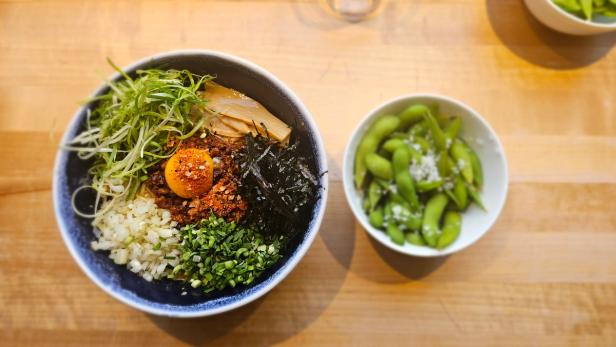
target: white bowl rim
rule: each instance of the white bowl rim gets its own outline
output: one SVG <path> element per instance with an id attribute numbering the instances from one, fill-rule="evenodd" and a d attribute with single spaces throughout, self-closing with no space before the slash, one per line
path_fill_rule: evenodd
<path id="1" fill-rule="evenodd" d="M 573 20 L 578 23 L 591 27 L 604 29 L 608 28 L 612 29 L 616 29 L 616 21 L 613 23 L 604 23 L 596 22 L 591 20 L 587 21 L 580 18 L 568 12 L 557 5 L 551 0 L 538 0 L 540 1 L 544 1 L 548 2 L 550 6 L 563 14 L 568 18 Z M 529 0 L 532 1 L 534 0 Z"/>
<path id="2" fill-rule="evenodd" d="M 454 98 L 439 94 L 433 93 L 413 93 L 400 96 L 387 100 L 369 111 L 354 129 L 343 154 L 343 187 L 347 201 L 353 213 L 363 228 L 370 236 L 381 244 L 392 250 L 406 255 L 418 257 L 427 258 L 446 256 L 463 250 L 474 244 L 489 232 L 501 214 L 507 199 L 509 184 L 508 164 L 505 152 L 501 142 L 493 128 L 490 125 L 479 113 L 466 104 Z M 351 153 L 355 151 L 355 148 L 350 148 L 354 138 L 359 136 L 361 129 L 371 122 L 375 120 L 376 114 L 386 107 L 398 102 L 409 101 L 420 98 L 432 99 L 451 103 L 465 110 L 479 120 L 488 130 L 493 137 L 497 146 L 498 153 L 503 156 L 504 172 L 504 193 L 499 206 L 495 209 L 496 213 L 494 218 L 487 226 L 485 231 L 469 244 L 455 249 L 450 247 L 432 254 L 422 254 L 414 253 L 388 240 L 384 242 L 376 236 L 377 232 L 382 234 L 384 232 L 373 227 L 357 215 L 361 214 L 365 216 L 365 212 L 356 208 L 356 206 L 351 202 L 357 198 L 353 181 L 350 184 L 344 183 L 348 176 L 352 181 L 352 172 L 347 172 L 349 167 L 353 167 L 353 163 L 347 162 L 352 160 Z"/>
<path id="3" fill-rule="evenodd" d="M 113 290 L 101 282 L 81 259 L 71 241 L 58 209 L 60 196 L 58 188 L 58 178 L 61 171 L 60 164 L 60 158 L 64 150 L 59 147 L 56 153 L 52 182 L 52 193 L 55 216 L 62 238 L 72 257 L 89 279 L 105 292 L 119 301 L 129 306 L 144 312 L 156 315 L 177 318 L 192 318 L 210 316 L 226 312 L 245 305 L 258 299 L 270 291 L 289 275 L 289 274 L 303 258 L 319 232 L 327 205 L 329 179 L 327 157 L 321 135 L 311 113 L 297 95 L 278 78 L 264 68 L 243 58 L 230 54 L 212 50 L 200 49 L 181 49 L 157 53 L 140 59 L 122 68 L 122 71 L 131 70 L 150 61 L 185 54 L 214 56 L 244 66 L 264 76 L 273 84 L 285 93 L 299 109 L 300 113 L 307 115 L 305 121 L 313 134 L 318 153 L 318 161 L 323 170 L 323 192 L 320 197 L 320 207 L 314 219 L 310 232 L 299 246 L 294 255 L 284 267 L 278 276 L 272 279 L 262 288 L 256 292 L 230 304 L 212 309 L 187 312 L 154 308 L 128 299 Z M 65 128 L 61 143 L 69 142 L 69 130 L 78 125 L 79 117 L 87 105 L 82 105 L 73 115 L 72 119 Z M 103 89 L 106 85 L 102 84 L 95 88 L 91 96 Z M 119 77 L 121 73 L 115 72 L 107 80 L 112 81 Z"/>

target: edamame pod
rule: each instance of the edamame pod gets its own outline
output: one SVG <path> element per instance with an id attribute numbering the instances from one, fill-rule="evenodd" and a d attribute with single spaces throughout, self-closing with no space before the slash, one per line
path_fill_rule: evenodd
<path id="1" fill-rule="evenodd" d="M 446 150 L 445 151 L 441 151 L 440 154 L 437 164 L 437 168 L 441 177 L 448 177 L 450 176 L 452 171 L 451 164 L 451 160 Z"/>
<path id="2" fill-rule="evenodd" d="M 411 106 L 410 106 L 401 112 L 398 116 L 400 118 L 400 122 L 399 129 L 403 130 L 408 128 L 409 126 L 422 120 L 424 114 L 430 111 L 428 107 L 422 104 L 416 104 Z"/>
<path id="3" fill-rule="evenodd" d="M 475 151 L 471 148 L 467 146 L 470 156 L 471 166 L 473 170 L 473 173 L 474 181 L 478 188 L 481 190 L 483 186 L 483 172 L 481 162 L 478 156 Z"/>
<path id="4" fill-rule="evenodd" d="M 436 180 L 438 181 L 420 181 L 416 183 L 416 187 L 418 191 L 423 193 L 429 191 L 433 190 L 442 186 L 444 181 L 440 180 Z"/>
<path id="5" fill-rule="evenodd" d="M 573 13 L 578 13 L 583 10 L 582 9 L 581 4 L 576 0 L 556 0 L 555 3 L 565 10 L 565 11 Z"/>
<path id="6" fill-rule="evenodd" d="M 370 210 L 370 203 L 368 199 L 364 199 L 362 202 L 362 206 L 363 210 L 367 212 L 367 214 Z"/>
<path id="7" fill-rule="evenodd" d="M 357 188 L 361 187 L 363 185 L 367 172 L 366 156 L 371 153 L 374 153 L 377 149 L 379 144 L 385 137 L 393 132 L 398 126 L 400 122 L 399 118 L 394 116 L 384 116 L 375 122 L 370 128 L 358 146 L 355 156 L 354 181 Z"/>
<path id="8" fill-rule="evenodd" d="M 460 130 L 461 126 L 461 118 L 459 117 L 454 117 L 448 124 L 444 130 L 446 138 L 452 141 L 456 138 Z"/>
<path id="9" fill-rule="evenodd" d="M 403 245 L 405 240 L 405 236 L 403 232 L 393 223 L 389 223 L 387 227 L 387 233 L 392 241 L 397 244 L 399 245 Z"/>
<path id="10" fill-rule="evenodd" d="M 424 120 L 423 120 L 411 127 L 408 132 L 408 135 L 412 137 L 423 136 L 428 132 L 429 128 L 428 123 Z"/>
<path id="11" fill-rule="evenodd" d="M 402 172 L 407 172 L 410 164 L 410 151 L 408 147 L 404 146 L 396 149 L 392 157 L 392 166 L 395 174 Z"/>
<path id="12" fill-rule="evenodd" d="M 415 211 L 419 209 L 419 201 L 415 189 L 413 180 L 408 171 L 406 172 L 400 173 L 396 175 L 396 184 L 399 192 L 406 200 L 410 205 L 411 209 Z"/>
<path id="13" fill-rule="evenodd" d="M 453 174 L 457 175 L 459 174 L 459 170 L 450 155 L 448 155 L 448 168 L 450 173 L 455 173 Z"/>
<path id="14" fill-rule="evenodd" d="M 439 223 L 442 214 L 448 202 L 448 198 L 444 193 L 439 193 L 435 195 L 427 202 L 423 217 L 422 230 L 422 234 L 425 241 L 432 247 L 436 246 L 438 238 L 440 233 L 439 228 Z"/>
<path id="15" fill-rule="evenodd" d="M 372 180 L 368 188 L 368 193 L 369 207 L 370 211 L 374 210 L 382 196 L 383 193 L 381 188 L 379 184 L 376 180 Z"/>
<path id="16" fill-rule="evenodd" d="M 392 159 L 392 164 L 395 176 L 395 180 L 398 191 L 406 200 L 410 205 L 413 210 L 417 210 L 419 207 L 419 203 L 415 189 L 413 180 L 409 172 L 410 158 L 410 150 L 406 147 L 399 147 L 394 153 Z"/>
<path id="17" fill-rule="evenodd" d="M 458 237 L 460 233 L 461 229 L 461 215 L 456 212 L 451 211 L 446 213 L 444 220 L 444 223 L 441 235 L 438 239 L 436 246 L 437 249 L 442 249 L 452 244 Z"/>
<path id="18" fill-rule="evenodd" d="M 382 147 L 384 150 L 390 153 L 393 153 L 397 148 L 401 147 L 406 146 L 405 140 L 396 138 L 393 138 L 386 141 L 385 142 Z"/>
<path id="19" fill-rule="evenodd" d="M 379 155 L 375 153 L 368 153 L 365 158 L 366 162 L 366 167 L 375 177 L 390 181 L 393 177 L 393 173 L 392 166 L 390 161 Z"/>
<path id="20" fill-rule="evenodd" d="M 465 184 L 461 178 L 457 177 L 455 182 L 454 184 L 453 193 L 456 198 L 455 201 L 459 209 L 462 210 L 466 209 L 468 205 L 468 197 L 467 190 Z"/>
<path id="21" fill-rule="evenodd" d="M 446 125 L 447 125 L 449 121 L 449 117 L 448 117 L 444 114 L 440 112 L 440 105 L 438 104 L 431 104 L 430 109 L 431 113 L 437 121 L 442 130 Z"/>
<path id="22" fill-rule="evenodd" d="M 471 184 L 473 183 L 473 178 L 474 178 L 472 165 L 471 164 L 470 154 L 462 143 L 458 140 L 454 140 L 451 146 L 450 151 L 451 155 L 459 166 L 460 172 L 466 181 Z"/>
<path id="23" fill-rule="evenodd" d="M 381 229 L 383 226 L 384 219 L 384 215 L 383 208 L 378 208 L 374 210 L 369 214 L 369 221 L 372 226 L 376 228 Z"/>
<path id="24" fill-rule="evenodd" d="M 447 189 L 443 189 L 444 193 L 448 196 L 451 201 L 453 201 L 457 208 L 460 204 L 457 199 L 452 190 Z"/>
<path id="25" fill-rule="evenodd" d="M 479 207 L 485 211 L 487 211 L 480 197 L 480 196 L 475 187 L 470 184 L 466 184 L 466 189 L 467 187 L 468 194 L 471 198 Z"/>
<path id="26" fill-rule="evenodd" d="M 406 234 L 406 240 L 411 244 L 419 246 L 424 246 L 427 244 L 426 243 L 422 237 L 418 232 L 410 232 Z"/>
<path id="27" fill-rule="evenodd" d="M 384 222 L 388 222 L 391 220 L 392 216 L 392 203 L 388 202 L 387 202 L 383 208 L 383 216 Z"/>
<path id="28" fill-rule="evenodd" d="M 435 146 L 438 151 L 446 151 L 446 140 L 445 136 L 436 119 L 430 112 L 423 115 L 427 123 L 433 138 Z"/>
<path id="29" fill-rule="evenodd" d="M 355 184 L 357 188 L 360 188 L 363 184 L 367 171 L 365 162 L 365 158 L 368 153 L 372 153 L 376 151 L 378 147 L 379 143 L 379 139 L 374 136 L 365 136 L 362 140 L 358 147 L 355 158 L 354 177 Z"/>
<path id="30" fill-rule="evenodd" d="M 407 228 L 410 230 L 414 230 L 418 231 L 421 229 L 422 223 L 422 217 L 421 213 L 415 213 L 411 212 L 408 219 L 406 223 Z"/>
<path id="31" fill-rule="evenodd" d="M 585 17 L 588 21 L 592 19 L 593 9 L 593 0 L 580 0 L 579 2 L 580 4 Z M 613 3 L 614 5 L 613 1 L 609 1 Z"/>

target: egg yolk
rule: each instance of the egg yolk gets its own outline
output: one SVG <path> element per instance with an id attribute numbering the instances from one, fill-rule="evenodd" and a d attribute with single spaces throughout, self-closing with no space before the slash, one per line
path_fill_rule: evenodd
<path id="1" fill-rule="evenodd" d="M 184 198 L 190 198 L 202 195 L 211 189 L 213 181 L 213 161 L 207 150 L 192 148 L 178 150 L 168 161 L 165 168 L 165 177 L 167 184 L 172 191 L 177 195 Z"/>

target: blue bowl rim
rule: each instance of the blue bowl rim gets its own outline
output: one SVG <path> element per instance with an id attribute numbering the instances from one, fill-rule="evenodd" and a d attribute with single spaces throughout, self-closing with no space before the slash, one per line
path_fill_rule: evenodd
<path id="1" fill-rule="evenodd" d="M 147 313 L 163 316 L 179 318 L 188 318 L 209 316 L 229 311 L 245 305 L 265 295 L 283 280 L 295 267 L 301 260 L 312 244 L 321 226 L 327 204 L 328 176 L 327 156 L 322 138 L 311 113 L 296 94 L 278 78 L 262 67 L 245 59 L 226 53 L 211 50 L 197 49 L 183 49 L 163 52 L 148 56 L 138 60 L 122 68 L 123 71 L 129 71 L 149 62 L 166 58 L 171 58 L 184 55 L 201 55 L 219 58 L 243 66 L 255 73 L 263 76 L 287 95 L 305 117 L 305 121 L 314 139 L 317 158 L 317 164 L 324 172 L 321 178 L 321 182 L 323 190 L 317 210 L 302 242 L 284 265 L 258 290 L 228 304 L 223 304 L 214 308 L 190 311 L 186 310 L 175 310 L 168 308 L 156 308 L 136 301 L 115 291 L 101 281 L 81 258 L 69 233 L 59 208 L 62 195 L 59 186 L 59 180 L 62 169 L 62 164 L 66 163 L 68 152 L 59 148 L 56 153 L 52 182 L 52 194 L 55 216 L 61 236 L 71 255 L 81 269 L 98 287 L 111 296 L 127 305 Z M 74 129 L 78 127 L 81 121 L 79 115 L 83 113 L 87 105 L 82 105 L 73 115 L 71 120 L 65 129 L 61 144 L 69 141 Z M 96 95 L 107 87 L 103 82 L 90 96 Z M 108 77 L 109 81 L 119 78 L 121 74 L 117 72 Z"/>

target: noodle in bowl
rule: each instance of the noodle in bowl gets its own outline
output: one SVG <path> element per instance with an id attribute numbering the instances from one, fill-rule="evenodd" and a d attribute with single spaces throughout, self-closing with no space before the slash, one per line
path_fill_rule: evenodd
<path id="1" fill-rule="evenodd" d="M 309 112 L 293 92 L 269 72 L 245 60 L 218 52 L 192 50 L 163 53 L 143 59 L 122 70 L 132 77 L 136 75 L 137 70 L 161 67 L 180 70 L 185 69 L 196 75 L 216 75 L 216 82 L 244 93 L 255 99 L 286 123 L 294 125 L 292 136 L 299 140 L 299 149 L 307 159 L 306 166 L 319 174 L 317 178 L 321 193 L 309 212 L 305 228 L 289 244 L 286 251 L 281 253 L 280 260 L 257 277 L 250 285 L 224 288 L 224 290 L 204 293 L 181 281 L 159 280 L 169 275 L 178 265 L 179 252 L 178 247 L 182 226 L 175 222 L 171 212 L 158 206 L 154 197 L 141 191 L 132 199 L 118 199 L 101 218 L 95 219 L 93 228 L 92 220 L 78 216 L 72 208 L 72 194 L 87 181 L 91 162 L 80 160 L 76 153 L 60 150 L 56 158 L 53 181 L 54 205 L 59 228 L 67 247 L 77 263 L 93 282 L 115 298 L 138 309 L 155 314 L 176 317 L 196 317 L 221 313 L 244 305 L 262 296 L 284 279 L 303 257 L 317 233 L 322 220 L 327 198 L 327 162 L 322 140 Z M 67 143 L 85 129 L 88 110 L 86 106 L 78 110 L 64 135 L 63 143 Z M 93 206 L 96 199 L 94 195 L 84 191 L 75 196 L 75 206 Z M 99 96 L 109 91 L 109 86 L 103 85 L 92 95 Z M 258 249 L 268 253 L 272 248 L 270 244 L 265 244 Z M 116 73 L 110 80 L 119 82 L 123 77 Z M 105 209 L 107 205 L 101 204 L 100 208 Z"/>

